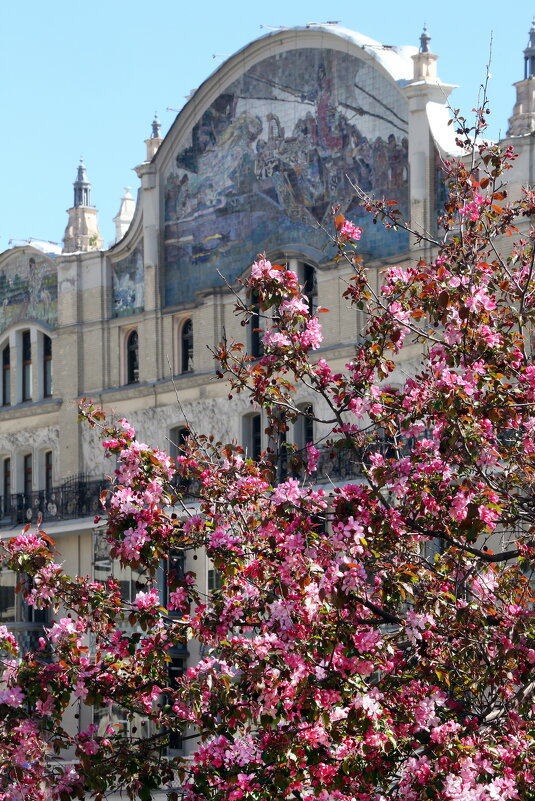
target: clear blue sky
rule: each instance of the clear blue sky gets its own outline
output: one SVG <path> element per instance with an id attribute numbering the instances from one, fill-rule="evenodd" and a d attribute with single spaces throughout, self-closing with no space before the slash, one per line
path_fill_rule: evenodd
<path id="1" fill-rule="evenodd" d="M 0 252 L 8 248 L 10 239 L 33 237 L 61 242 L 67 218 L 65 211 L 72 203 L 72 187 L 79 158 L 83 156 L 93 188 L 92 202 L 98 207 L 101 232 L 106 243 L 114 237 L 113 222 L 125 184 L 137 189 L 137 178 L 131 169 L 143 160 L 153 114 L 157 109 L 165 134 L 177 113 L 166 108 L 181 108 L 190 90 L 199 86 L 222 61 L 220 54 L 229 55 L 269 30 L 260 26 L 290 26 L 333 20 L 389 45 L 416 44 L 425 21 L 431 38 L 431 50 L 439 55 L 438 72 L 443 81 L 461 86 L 452 94 L 453 105 L 469 112 L 476 103 L 488 58 L 491 31 L 493 35 L 490 93 L 492 138 L 505 132 L 515 97 L 512 83 L 523 78 L 523 57 L 535 4 L 520 0 L 506 13 L 502 2 L 448 4 L 413 1 L 404 4 L 391 0 L 369 3 L 345 0 L 334 3 L 323 0 L 271 0 L 267 3 L 205 0 L 202 4 L 183 0 L 93 0 L 89 2 L 22 0 L 2 3 L 0 18 L 2 32 L 0 104 L 2 119 L 0 129 Z"/>

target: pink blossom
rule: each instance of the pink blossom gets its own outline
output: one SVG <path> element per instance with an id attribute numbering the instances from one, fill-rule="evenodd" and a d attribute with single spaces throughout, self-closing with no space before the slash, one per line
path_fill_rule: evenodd
<path id="1" fill-rule="evenodd" d="M 48 631 L 48 638 L 55 644 L 72 634 L 76 633 L 77 627 L 74 620 L 70 618 L 62 618 L 59 622 L 55 622 Z"/>
<path id="2" fill-rule="evenodd" d="M 17 687 L 12 687 L 5 690 L 0 690 L 0 704 L 5 704 L 13 708 L 20 707 L 24 701 L 25 695 L 21 688 L 16 686 Z"/>
<path id="3" fill-rule="evenodd" d="M 277 486 L 273 492 L 271 498 L 274 503 L 278 504 L 287 502 L 292 503 L 297 503 L 300 499 L 302 495 L 301 489 L 297 480 L 291 478 Z"/>
<path id="4" fill-rule="evenodd" d="M 475 193 L 472 201 L 470 201 L 459 209 L 459 214 L 463 217 L 468 216 L 471 221 L 477 221 L 480 214 L 480 207 L 487 203 L 486 199 L 478 193 Z"/>
<path id="5" fill-rule="evenodd" d="M 127 420 L 123 418 L 119 420 L 119 422 L 122 427 L 127 435 L 128 436 L 133 439 L 135 436 L 135 429 L 129 424 Z"/>
<path id="6" fill-rule="evenodd" d="M 262 337 L 265 348 L 273 348 L 275 349 L 283 347 L 287 347 L 291 345 L 291 341 L 287 335 L 277 331 L 273 331 L 267 330 Z"/>
<path id="7" fill-rule="evenodd" d="M 141 611 L 153 611 L 160 605 L 160 601 L 158 592 L 154 587 L 147 592 L 139 591 L 136 595 L 133 604 L 135 608 Z"/>
<path id="8" fill-rule="evenodd" d="M 11 539 L 8 544 L 9 549 L 12 553 L 21 552 L 19 553 L 29 554 L 41 550 L 44 545 L 44 540 L 35 532 L 27 531 Z"/>
<path id="9" fill-rule="evenodd" d="M 279 311 L 281 315 L 287 315 L 290 317 L 307 315 L 309 311 L 308 304 L 305 298 L 299 298 L 294 296 L 289 299 L 282 302 L 279 307 Z"/>
<path id="10" fill-rule="evenodd" d="M 357 241 L 361 239 L 362 231 L 363 230 L 346 219 L 339 230 L 340 236 Z"/>
<path id="11" fill-rule="evenodd" d="M 171 611 L 175 610 L 179 611 L 183 611 L 187 607 L 188 603 L 188 595 L 186 590 L 184 587 L 180 587 L 175 590 L 169 593 L 168 606 L 169 610 Z"/>
<path id="12" fill-rule="evenodd" d="M 313 317 L 308 320 L 305 330 L 300 335 L 300 342 L 302 347 L 314 350 L 318 349 L 321 345 L 323 338 L 321 331 L 321 325 L 317 317 Z"/>
<path id="13" fill-rule="evenodd" d="M 310 474 L 316 472 L 320 457 L 320 452 L 311 442 L 306 443 L 307 461 L 307 470 Z"/>
<path id="14" fill-rule="evenodd" d="M 459 492 L 453 497 L 450 508 L 450 516 L 456 521 L 460 522 L 466 519 L 468 513 L 467 506 L 468 508 L 469 497 L 463 492 Z"/>
<path id="15" fill-rule="evenodd" d="M 268 260 L 263 257 L 259 257 L 252 265 L 251 270 L 251 278 L 256 281 L 268 278 L 274 279 L 277 281 L 281 281 L 281 271 L 273 269 L 272 265 Z"/>

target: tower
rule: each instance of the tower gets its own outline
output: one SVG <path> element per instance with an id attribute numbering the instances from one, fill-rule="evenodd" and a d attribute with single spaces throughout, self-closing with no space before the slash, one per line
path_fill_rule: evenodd
<path id="1" fill-rule="evenodd" d="M 524 79 L 515 83 L 516 93 L 516 100 L 512 115 L 509 120 L 509 125 L 506 136 L 524 136 L 535 131 L 535 18 L 530 28 L 528 44 L 524 51 Z"/>
<path id="2" fill-rule="evenodd" d="M 69 217 L 65 231 L 63 252 L 68 253 L 82 251 L 99 250 L 104 245 L 98 227 L 96 208 L 91 205 L 91 185 L 87 178 L 86 169 L 81 159 L 77 172 L 77 178 L 73 185 L 74 189 L 74 200 L 73 207 L 67 210 Z"/>

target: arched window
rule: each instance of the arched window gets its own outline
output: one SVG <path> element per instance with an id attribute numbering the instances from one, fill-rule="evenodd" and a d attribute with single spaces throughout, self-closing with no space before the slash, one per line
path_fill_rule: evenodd
<path id="1" fill-rule="evenodd" d="M 169 436 L 169 454 L 175 461 L 180 452 L 183 445 L 189 433 L 189 428 L 183 424 L 182 426 L 176 426 L 170 429 Z"/>
<path id="2" fill-rule="evenodd" d="M 298 449 L 302 451 L 306 448 L 307 443 L 314 443 L 314 432 L 313 405 L 309 403 L 299 404 L 300 415 L 294 423 L 294 442 Z"/>
<path id="3" fill-rule="evenodd" d="M 2 406 L 8 406 L 11 404 L 11 366 L 10 345 L 8 344 L 2 349 Z"/>
<path id="4" fill-rule="evenodd" d="M 30 330 L 24 330 L 22 333 L 22 402 L 32 400 L 32 357 L 31 334 Z"/>
<path id="5" fill-rule="evenodd" d="M 50 337 L 46 335 L 43 335 L 43 397 L 51 397 L 53 393 L 52 374 L 52 341 Z"/>
<path id="6" fill-rule="evenodd" d="M 182 325 L 180 337 L 181 367 L 181 373 L 193 372 L 194 368 L 193 332 L 193 324 L 191 319 L 187 319 Z"/>
<path id="7" fill-rule="evenodd" d="M 127 368 L 126 372 L 127 384 L 139 383 L 139 358 L 138 335 L 137 330 L 132 330 L 128 336 L 126 342 L 126 364 Z"/>
<path id="8" fill-rule="evenodd" d="M 276 421 L 274 420 L 275 433 L 271 436 L 271 447 L 274 453 L 269 457 L 272 459 L 275 471 L 276 482 L 279 483 L 287 479 L 288 471 L 288 449 L 287 426 L 284 416 L 280 415 Z"/>

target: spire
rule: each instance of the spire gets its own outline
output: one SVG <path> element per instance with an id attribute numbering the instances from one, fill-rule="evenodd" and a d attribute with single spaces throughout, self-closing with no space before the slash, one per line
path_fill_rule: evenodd
<path id="1" fill-rule="evenodd" d="M 97 211 L 91 203 L 91 185 L 87 178 L 85 166 L 81 158 L 77 171 L 77 178 L 73 185 L 74 189 L 74 206 L 68 210 L 68 223 L 65 231 L 63 253 L 69 253 L 83 251 L 98 250 L 104 245 L 98 228 Z"/>
<path id="2" fill-rule="evenodd" d="M 426 24 L 424 23 L 423 31 L 420 37 L 420 44 L 419 53 L 426 53 L 430 52 L 429 49 L 429 43 L 431 39 L 427 34 Z"/>
<path id="3" fill-rule="evenodd" d="M 524 79 L 535 77 L 535 17 L 530 28 L 528 45 L 524 51 Z"/>
<path id="4" fill-rule="evenodd" d="M 91 207 L 91 183 L 87 180 L 86 169 L 82 159 L 80 159 L 80 163 L 77 172 L 77 178 L 73 185 L 74 189 L 74 207 L 84 206 L 87 207 Z"/>
<path id="5" fill-rule="evenodd" d="M 120 241 L 128 229 L 134 215 L 135 207 L 135 201 L 130 192 L 131 187 L 127 186 L 124 188 L 125 192 L 121 199 L 119 211 L 113 221 L 115 225 L 116 236 L 115 241 Z"/>
<path id="6" fill-rule="evenodd" d="M 152 123 L 152 134 L 151 138 L 156 139 L 161 139 L 161 124 L 159 120 L 156 111 L 155 113 L 154 119 Z"/>

